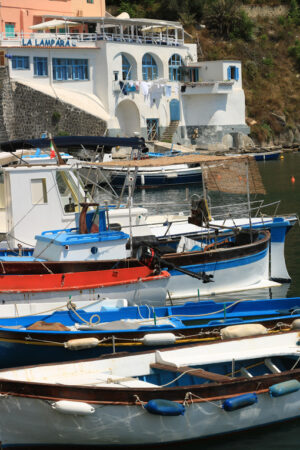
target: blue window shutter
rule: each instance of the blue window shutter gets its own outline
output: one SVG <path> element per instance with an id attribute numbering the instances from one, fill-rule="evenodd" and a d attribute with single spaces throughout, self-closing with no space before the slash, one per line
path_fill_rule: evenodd
<path id="1" fill-rule="evenodd" d="M 231 78 L 231 69 L 230 65 L 227 69 L 227 79 L 230 80 Z"/>
<path id="2" fill-rule="evenodd" d="M 239 68 L 237 67 L 235 67 L 235 80 L 238 81 L 239 79 Z"/>

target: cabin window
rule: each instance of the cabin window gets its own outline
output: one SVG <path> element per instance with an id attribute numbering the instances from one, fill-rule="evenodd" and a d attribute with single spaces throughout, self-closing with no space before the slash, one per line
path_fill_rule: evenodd
<path id="1" fill-rule="evenodd" d="M 77 59 L 57 58 L 53 58 L 53 79 L 57 81 L 76 80 L 89 80 L 88 69 L 88 59 Z"/>
<path id="2" fill-rule="evenodd" d="M 178 81 L 181 79 L 181 75 L 180 66 L 182 66 L 183 65 L 181 56 L 178 54 L 173 54 L 169 59 L 169 80 L 172 81 Z"/>
<path id="3" fill-rule="evenodd" d="M 65 171 L 56 171 L 56 181 L 61 200 L 63 206 L 64 212 L 69 213 L 76 211 L 78 211 L 78 203 L 85 201 L 82 195 L 83 187 L 80 182 L 80 190 L 78 184 L 78 180 L 76 181 Z M 92 201 L 89 197 L 87 201 Z"/>
<path id="4" fill-rule="evenodd" d="M 32 204 L 46 204 L 48 201 L 47 196 L 46 181 L 45 177 L 41 179 L 32 179 L 31 182 L 31 186 Z"/>
<path id="5" fill-rule="evenodd" d="M 143 57 L 142 62 L 142 66 L 143 80 L 152 80 L 157 78 L 158 76 L 158 68 L 156 63 L 153 57 L 148 53 L 146 53 Z"/>
<path id="6" fill-rule="evenodd" d="M 33 58 L 34 64 L 34 75 L 37 76 L 48 76 L 48 58 L 46 57 L 35 57 Z"/>
<path id="7" fill-rule="evenodd" d="M 12 55 L 12 68 L 18 70 L 24 70 L 29 69 L 29 56 L 18 56 L 14 55 L 13 57 Z"/>

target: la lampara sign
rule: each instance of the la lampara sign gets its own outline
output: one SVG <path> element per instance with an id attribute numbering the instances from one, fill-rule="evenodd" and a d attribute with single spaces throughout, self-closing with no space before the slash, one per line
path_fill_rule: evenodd
<path id="1" fill-rule="evenodd" d="M 46 39 L 44 38 L 22 39 L 22 46 L 27 47 L 50 47 L 54 48 L 61 47 L 65 48 L 76 47 L 77 43 L 75 39 L 70 39 L 66 37 L 67 38 L 58 38 Z"/>

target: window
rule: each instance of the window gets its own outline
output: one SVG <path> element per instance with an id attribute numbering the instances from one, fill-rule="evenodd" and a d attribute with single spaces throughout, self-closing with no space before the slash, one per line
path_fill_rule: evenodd
<path id="1" fill-rule="evenodd" d="M 12 67 L 13 69 L 22 70 L 29 69 L 29 57 L 27 56 L 12 56 Z"/>
<path id="2" fill-rule="evenodd" d="M 35 57 L 33 58 L 34 64 L 34 75 L 37 76 L 48 76 L 48 61 L 47 57 Z"/>
<path id="3" fill-rule="evenodd" d="M 238 81 L 239 79 L 239 71 L 238 67 L 234 66 L 229 66 L 227 69 L 227 76 L 228 80 L 234 80 Z"/>
<path id="4" fill-rule="evenodd" d="M 122 54 L 122 80 L 129 80 L 130 78 L 131 66 L 126 56 Z"/>
<path id="5" fill-rule="evenodd" d="M 71 59 L 57 58 L 53 58 L 53 79 L 58 81 L 71 80 L 89 80 L 88 71 L 88 59 Z"/>
<path id="6" fill-rule="evenodd" d="M 56 181 L 58 189 L 64 210 L 64 212 L 69 213 L 76 211 L 78 211 L 78 206 L 80 202 L 84 202 L 85 200 L 82 194 L 84 191 L 84 187 L 80 181 L 80 189 L 78 189 L 78 180 L 71 172 L 58 170 L 56 173 Z M 90 195 L 88 194 L 88 201 L 91 201 Z"/>
<path id="7" fill-rule="evenodd" d="M 142 62 L 142 66 L 143 80 L 152 80 L 157 78 L 158 76 L 158 68 L 156 63 L 153 57 L 148 53 L 146 53 L 143 57 Z"/>
<path id="8" fill-rule="evenodd" d="M 87 3 L 89 3 L 93 4 L 94 2 L 94 0 L 87 0 Z"/>
<path id="9" fill-rule="evenodd" d="M 15 35 L 15 24 L 13 23 L 5 23 L 5 33 L 6 37 L 14 37 Z"/>
<path id="10" fill-rule="evenodd" d="M 180 72 L 180 66 L 182 66 L 182 59 L 180 55 L 178 54 L 174 54 L 170 57 L 169 62 L 169 80 L 172 81 L 178 81 L 181 79 Z"/>
<path id="11" fill-rule="evenodd" d="M 41 178 L 43 179 L 32 179 L 31 182 L 31 186 L 32 204 L 46 204 L 48 200 L 47 199 L 46 178 Z"/>

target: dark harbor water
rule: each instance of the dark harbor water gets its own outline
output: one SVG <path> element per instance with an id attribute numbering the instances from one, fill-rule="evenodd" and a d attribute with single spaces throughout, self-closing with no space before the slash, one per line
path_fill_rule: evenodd
<path id="1" fill-rule="evenodd" d="M 226 435 L 212 441 L 196 441 L 164 447 L 165 449 L 190 450 L 267 450 L 285 450 L 300 449 L 299 437 L 300 433 L 300 418 L 292 422 L 276 424 L 268 428 L 247 431 L 238 435 Z M 300 216 L 300 152 L 286 154 L 282 160 L 259 162 L 259 166 L 267 192 L 265 203 L 282 200 L 276 214 L 283 214 L 296 213 Z M 241 293 L 237 293 L 232 296 L 222 296 L 222 299 L 234 299 L 241 298 L 248 299 L 286 297 L 300 296 L 300 229 L 298 223 L 288 234 L 286 240 L 285 253 L 288 271 L 292 279 L 292 283 L 270 290 L 255 290 Z M 178 205 L 187 197 L 185 188 L 157 190 L 138 192 L 135 197 L 135 202 L 153 203 L 153 210 L 157 213 L 169 210 L 164 205 L 165 201 L 174 201 L 174 210 L 178 210 Z M 212 203 L 228 203 L 246 200 L 245 197 L 235 196 L 226 196 L 222 198 L 212 198 Z M 196 187 L 190 188 L 190 193 L 200 191 Z M 291 177 L 295 177 L 295 183 L 291 182 Z"/>

